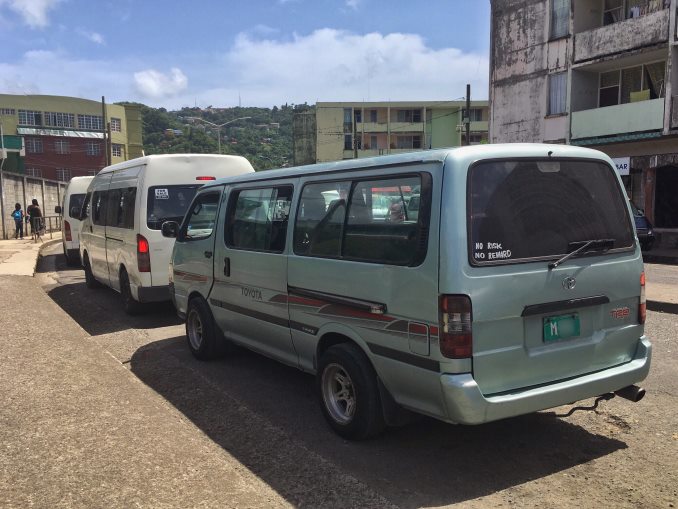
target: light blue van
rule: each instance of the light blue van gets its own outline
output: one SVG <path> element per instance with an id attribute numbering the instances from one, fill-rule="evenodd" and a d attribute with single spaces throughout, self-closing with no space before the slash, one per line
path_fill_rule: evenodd
<path id="1" fill-rule="evenodd" d="M 200 188 L 181 225 L 166 222 L 162 234 L 176 238 L 170 269 L 170 291 L 179 315 L 185 320 L 189 348 L 198 359 L 209 359 L 236 344 L 316 375 L 318 395 L 325 418 L 338 434 L 355 440 L 373 436 L 413 411 L 452 423 L 478 424 L 614 393 L 637 402 L 645 392 L 635 384 L 648 376 L 652 348 L 644 333 L 645 309 L 643 263 L 626 196 L 611 160 L 601 152 L 568 146 L 514 144 L 479 146 L 412 153 L 253 173 L 219 180 Z"/>

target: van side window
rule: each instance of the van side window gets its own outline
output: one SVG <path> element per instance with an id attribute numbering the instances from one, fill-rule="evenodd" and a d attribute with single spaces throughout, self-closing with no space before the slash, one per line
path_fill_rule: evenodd
<path id="1" fill-rule="evenodd" d="M 225 240 L 228 247 L 239 249 L 281 253 L 284 250 L 287 226 L 293 189 L 291 185 L 265 188 L 237 190 L 232 193 L 229 202 L 227 227 L 225 229 Z"/>
<path id="2" fill-rule="evenodd" d="M 294 252 L 299 255 L 338 258 L 377 263 L 414 266 L 422 262 L 425 256 L 428 242 L 428 225 L 430 218 L 431 194 L 431 176 L 427 173 L 371 180 L 314 183 L 305 185 L 300 198 L 294 233 Z"/>
<path id="3" fill-rule="evenodd" d="M 196 198 L 188 212 L 183 240 L 189 241 L 205 239 L 211 236 L 213 230 L 215 225 L 217 212 L 220 196 L 220 192 L 208 192 L 200 195 Z"/>
<path id="4" fill-rule="evenodd" d="M 98 225 L 104 226 L 106 219 L 106 215 L 105 211 L 108 192 L 94 191 L 92 199 L 92 220 L 93 224 Z"/>
<path id="5" fill-rule="evenodd" d="M 107 225 L 119 228 L 134 229 L 134 218 L 136 194 L 136 187 L 125 188 L 114 189 L 108 190 L 107 215 Z"/>
<path id="6" fill-rule="evenodd" d="M 87 192 L 86 196 L 82 205 L 81 212 L 81 219 L 84 219 L 90 215 L 92 192 Z"/>
<path id="7" fill-rule="evenodd" d="M 420 196 L 421 180 L 419 176 L 359 182 L 355 183 L 350 197 L 343 252 L 345 257 L 357 260 L 399 265 L 409 265 L 417 254 L 419 234 L 418 213 Z"/>

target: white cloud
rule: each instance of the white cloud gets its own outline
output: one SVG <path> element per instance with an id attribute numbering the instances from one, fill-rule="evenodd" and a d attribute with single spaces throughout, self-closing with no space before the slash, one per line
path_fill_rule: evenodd
<path id="1" fill-rule="evenodd" d="M 0 0 L 0 8 L 7 6 L 13 11 L 21 16 L 26 24 L 32 28 L 43 28 L 49 25 L 48 13 L 56 7 L 56 5 L 64 0 Z"/>
<path id="2" fill-rule="evenodd" d="M 169 74 L 162 73 L 153 69 L 150 69 L 134 73 L 134 79 L 137 91 L 145 98 L 157 99 L 174 96 L 187 89 L 188 83 L 188 79 L 180 69 L 175 67 L 171 69 Z"/>
<path id="3" fill-rule="evenodd" d="M 105 45 L 105 41 L 102 35 L 96 32 L 91 32 L 79 29 L 77 31 L 78 34 L 96 44 L 101 45 Z"/>
<path id="4" fill-rule="evenodd" d="M 395 33 L 385 35 L 378 33 L 359 35 L 332 29 L 322 29 L 305 36 L 295 35 L 291 41 L 256 40 L 245 34 L 239 35 L 233 48 L 226 57 L 226 66 L 233 69 L 244 100 L 253 104 L 272 104 L 283 101 L 295 102 L 377 100 L 444 100 L 465 95 L 465 84 L 471 82 L 475 97 L 486 98 L 488 89 L 488 59 L 486 55 L 467 53 L 455 48 L 431 49 L 419 35 Z"/>
<path id="5" fill-rule="evenodd" d="M 361 0 L 346 0 L 346 6 L 353 10 L 357 10 L 361 2 Z"/>

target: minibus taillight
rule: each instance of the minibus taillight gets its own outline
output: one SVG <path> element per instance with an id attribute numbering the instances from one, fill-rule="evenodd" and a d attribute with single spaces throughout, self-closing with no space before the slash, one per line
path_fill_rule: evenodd
<path id="1" fill-rule="evenodd" d="M 137 256 L 138 268 L 139 272 L 151 272 L 150 255 L 150 251 L 149 244 L 147 240 L 143 235 L 137 234 Z"/>
<path id="2" fill-rule="evenodd" d="M 72 236 L 70 223 L 68 221 L 64 221 L 64 228 L 65 240 L 70 242 L 71 240 L 72 242 Z"/>
<path id="3" fill-rule="evenodd" d="M 638 318 L 639 324 L 644 324 L 646 320 L 646 311 L 647 311 L 646 307 L 645 280 L 645 275 L 643 271 L 640 276 L 640 297 L 638 314 Z"/>
<path id="4" fill-rule="evenodd" d="M 199 176 L 195 178 L 198 181 L 208 181 L 215 180 L 217 179 L 213 176 Z"/>
<path id="5" fill-rule="evenodd" d="M 470 297 L 466 295 L 443 295 L 440 299 L 440 351 L 444 357 L 457 359 L 472 357 L 472 306 Z"/>

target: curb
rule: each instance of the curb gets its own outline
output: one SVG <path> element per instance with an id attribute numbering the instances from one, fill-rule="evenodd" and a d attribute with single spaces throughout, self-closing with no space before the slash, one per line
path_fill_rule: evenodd
<path id="1" fill-rule="evenodd" d="M 673 265 L 678 265 L 678 257 L 674 256 L 666 255 L 662 255 L 643 253 L 642 257 L 644 263 L 658 264 Z"/>
<path id="2" fill-rule="evenodd" d="M 665 313 L 678 314 L 678 303 L 671 303 L 659 301 L 646 300 L 646 304 L 648 310 L 660 312 Z"/>
<path id="3" fill-rule="evenodd" d="M 42 255 L 42 251 L 48 247 L 49 247 L 57 243 L 63 242 L 62 241 L 62 239 L 51 239 L 47 241 L 45 241 L 40 245 L 35 261 L 33 268 L 33 276 L 34 278 L 36 272 L 37 266 L 39 260 Z"/>

